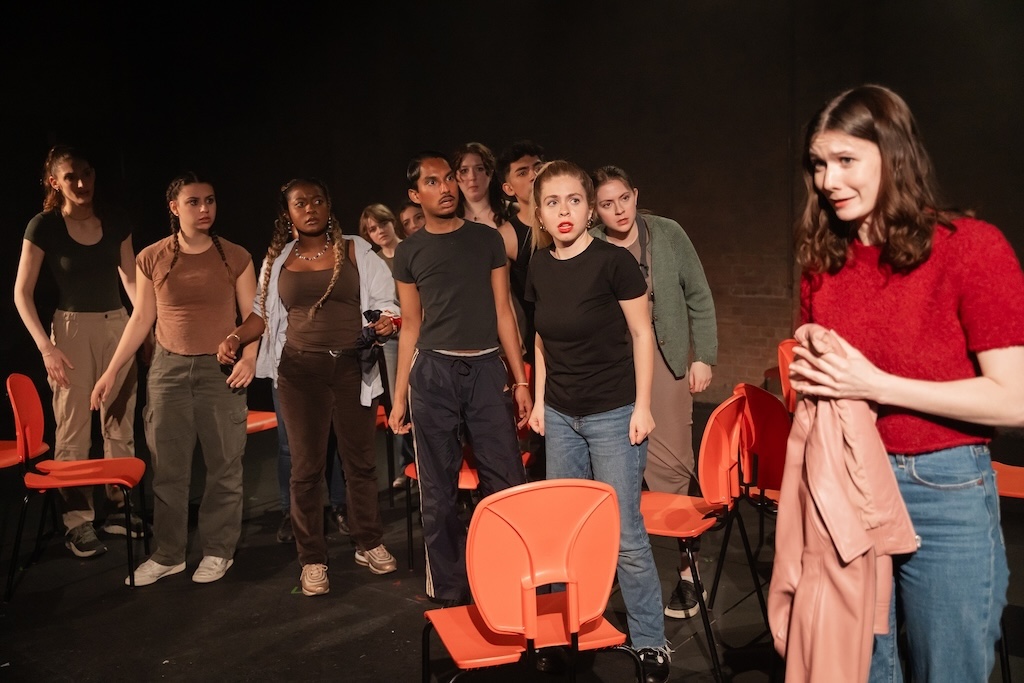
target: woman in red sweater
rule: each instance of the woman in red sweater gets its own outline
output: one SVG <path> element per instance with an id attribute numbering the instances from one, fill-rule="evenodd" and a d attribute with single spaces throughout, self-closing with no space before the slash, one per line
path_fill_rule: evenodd
<path id="1" fill-rule="evenodd" d="M 988 681 L 1009 579 L 999 518 L 999 505 L 988 447 L 995 426 L 1024 426 L 1024 277 L 1013 250 L 995 226 L 939 207 L 930 161 L 919 139 L 915 121 L 904 100 L 886 88 L 868 84 L 845 92 L 828 102 L 808 123 L 804 159 L 807 201 L 797 228 L 797 255 L 804 272 L 801 285 L 802 320 L 830 327 L 839 335 L 848 358 L 829 353 L 818 359 L 798 347 L 791 371 L 794 389 L 811 396 L 862 399 L 877 405 L 877 425 L 919 539 L 919 551 L 895 558 L 895 589 L 906 631 L 913 680 Z M 894 599 L 888 635 L 876 636 L 870 680 L 902 681 L 896 638 Z"/>

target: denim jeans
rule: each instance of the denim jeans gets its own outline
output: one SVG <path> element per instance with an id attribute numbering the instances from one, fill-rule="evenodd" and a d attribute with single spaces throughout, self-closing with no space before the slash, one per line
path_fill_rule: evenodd
<path id="1" fill-rule="evenodd" d="M 890 635 L 876 636 L 870 679 L 872 683 L 903 681 L 896 644 L 896 603 L 897 599 L 906 631 L 913 681 L 987 681 L 993 668 L 1001 614 L 1006 603 L 1008 568 L 999 515 L 999 502 L 988 446 L 963 446 L 915 456 L 889 455 L 897 481 L 920 542 L 918 552 L 894 558 L 895 597 L 890 612 Z"/>
<path id="2" fill-rule="evenodd" d="M 629 443 L 629 424 L 633 409 L 632 404 L 605 412 L 581 417 L 570 417 L 545 405 L 545 421 L 546 475 L 548 479 L 567 478 L 593 479 L 611 485 L 616 492 L 620 513 L 620 544 L 617 571 L 619 584 L 627 612 L 627 622 L 632 646 L 637 649 L 647 648 L 664 649 L 666 644 L 660 582 L 649 539 L 640 512 L 640 494 L 647 453 L 647 442 L 635 446 Z"/>

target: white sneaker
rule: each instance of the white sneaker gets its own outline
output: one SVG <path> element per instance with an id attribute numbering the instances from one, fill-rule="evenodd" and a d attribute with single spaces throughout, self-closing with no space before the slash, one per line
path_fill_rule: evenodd
<path id="1" fill-rule="evenodd" d="M 134 570 L 135 587 L 150 585 L 164 577 L 180 573 L 185 569 L 185 562 L 171 566 L 161 564 L 149 558 Z M 131 577 L 126 577 L 125 581 L 125 585 L 131 585 Z"/>
<path id="2" fill-rule="evenodd" d="M 329 580 L 327 572 L 327 568 L 326 564 L 315 563 L 304 565 L 300 576 L 300 582 L 302 593 L 306 596 L 313 596 L 325 594 L 329 592 Z"/>
<path id="3" fill-rule="evenodd" d="M 382 543 L 376 547 L 366 551 L 356 549 L 355 556 L 355 562 L 360 565 L 368 567 L 372 573 L 380 575 L 389 573 L 397 570 L 397 562 Z"/>
<path id="4" fill-rule="evenodd" d="M 233 564 L 233 559 L 228 559 L 211 556 L 204 556 L 197 569 L 193 575 L 192 580 L 197 583 L 212 583 L 222 578 L 226 572 Z"/>

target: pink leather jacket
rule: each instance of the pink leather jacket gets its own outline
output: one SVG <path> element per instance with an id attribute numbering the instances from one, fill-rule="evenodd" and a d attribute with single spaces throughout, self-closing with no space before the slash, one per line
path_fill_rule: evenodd
<path id="1" fill-rule="evenodd" d="M 797 405 L 788 445 L 777 516 L 775 558 L 768 598 L 769 620 L 776 650 L 786 659 L 786 681 L 867 681 L 875 633 L 887 633 L 892 584 L 892 555 L 915 552 L 918 541 L 896 483 L 887 455 L 876 428 L 874 411 L 865 401 L 802 398 Z M 829 331 L 819 325 L 803 325 L 795 335 L 804 347 L 820 354 L 843 351 Z"/>

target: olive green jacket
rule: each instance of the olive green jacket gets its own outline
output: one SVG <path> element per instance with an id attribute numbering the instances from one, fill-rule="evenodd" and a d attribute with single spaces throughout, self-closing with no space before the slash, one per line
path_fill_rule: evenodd
<path id="1" fill-rule="evenodd" d="M 716 314 L 711 292 L 702 265 L 688 236 L 678 223 L 670 219 L 648 214 L 639 214 L 638 218 L 646 223 L 650 236 L 648 245 L 651 267 L 651 280 L 654 297 L 652 319 L 656 342 L 667 364 L 677 378 L 685 376 L 691 360 L 691 337 L 692 333 L 693 360 L 716 365 L 718 348 Z M 598 225 L 590 231 L 596 238 L 608 241 L 602 226 Z"/>

